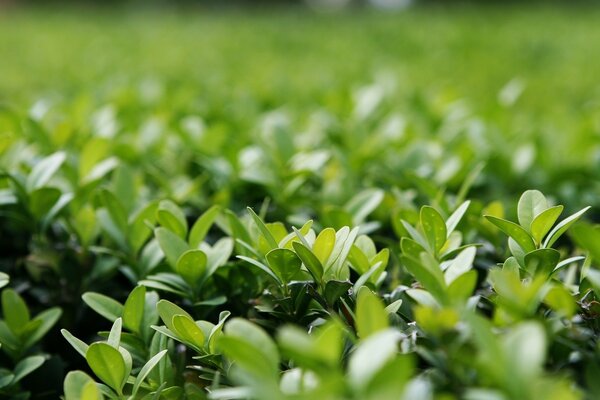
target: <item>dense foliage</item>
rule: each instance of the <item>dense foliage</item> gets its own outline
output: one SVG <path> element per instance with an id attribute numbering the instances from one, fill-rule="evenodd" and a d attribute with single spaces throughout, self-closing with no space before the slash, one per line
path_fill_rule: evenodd
<path id="1" fill-rule="evenodd" d="M 0 107 L 0 396 L 13 399 L 316 399 L 574 399 L 599 397 L 600 227 L 595 224 L 600 207 L 600 113 L 598 93 L 584 91 L 590 82 L 586 40 L 600 32 L 592 17 L 562 41 L 541 41 L 536 54 L 546 54 L 550 70 L 580 72 L 564 92 L 564 82 L 550 83 L 534 63 L 517 78 L 477 49 L 495 37 L 472 38 L 478 24 L 460 31 L 452 23 L 416 12 L 402 16 L 352 15 L 341 17 L 254 16 L 254 23 L 237 14 L 202 16 L 200 28 L 184 17 L 136 16 L 127 28 L 100 14 L 92 26 L 65 15 L 16 14 L 0 26 L 0 55 L 15 55 L 14 43 L 22 43 L 20 54 L 1 64 Z M 462 76 L 457 63 L 445 88 L 422 87 L 438 70 L 427 68 L 446 44 L 479 58 L 491 77 L 482 85 L 478 78 L 464 75 L 474 97 L 463 99 L 452 85 Z M 517 54 L 532 17 L 517 11 L 511 35 L 494 38 L 507 56 Z M 416 50 L 425 38 L 401 24 L 414 19 L 414 27 L 426 19 L 443 43 L 430 43 L 433 55 L 425 56 Z M 544 95 L 527 97 L 528 83 L 535 89 L 544 82 L 564 96 L 563 104 Z M 541 11 L 557 27 L 571 24 L 551 10 Z M 345 32 L 349 41 L 324 40 L 324 32 Z M 360 62 L 369 53 L 383 72 L 371 74 L 372 66 Z M 289 24 L 309 28 L 301 35 L 280 28 Z M 393 73 L 399 65 L 414 81 Z M 417 64 L 405 61 L 406 53 L 421 58 Z M 571 64 L 559 60 L 572 50 Z M 321 69 L 311 66 L 317 59 L 327 63 Z M 228 37 L 232 20 L 238 30 Z M 470 18 L 456 16 L 458 26 Z M 356 34 L 356 23 L 367 29 Z"/>

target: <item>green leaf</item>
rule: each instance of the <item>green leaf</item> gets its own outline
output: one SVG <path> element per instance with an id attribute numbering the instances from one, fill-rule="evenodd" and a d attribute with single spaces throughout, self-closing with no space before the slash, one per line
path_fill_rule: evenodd
<path id="1" fill-rule="evenodd" d="M 465 201 L 454 211 L 446 221 L 446 225 L 447 235 L 449 236 L 456 228 L 470 205 L 470 201 Z"/>
<path id="2" fill-rule="evenodd" d="M 175 270 L 180 275 L 191 285 L 194 286 L 198 283 L 199 279 L 206 273 L 207 263 L 207 256 L 202 250 L 188 250 L 181 255 L 177 261 Z"/>
<path id="3" fill-rule="evenodd" d="M 359 291 L 357 296 L 356 317 L 356 327 L 359 338 L 364 339 L 380 331 L 387 329 L 389 325 L 387 313 L 383 304 L 379 298 L 368 288 L 363 286 Z"/>
<path id="4" fill-rule="evenodd" d="M 315 280 L 315 282 L 320 283 L 322 279 L 323 275 L 323 267 L 321 263 L 317 257 L 313 254 L 311 250 L 300 242 L 293 242 L 293 247 L 296 253 Z"/>
<path id="5" fill-rule="evenodd" d="M 129 295 L 123 307 L 122 315 L 123 321 L 123 325 L 128 329 L 139 334 L 141 331 L 141 325 L 144 315 L 146 288 L 143 286 L 136 286 Z"/>
<path id="6" fill-rule="evenodd" d="M 156 218 L 160 225 L 172 232 L 184 240 L 187 236 L 188 226 L 187 221 L 184 213 L 175 203 L 169 200 L 164 200 L 159 203 L 156 213 Z"/>
<path id="7" fill-rule="evenodd" d="M 153 201 L 148 204 L 133 217 L 129 226 L 129 230 L 128 239 L 134 253 L 137 254 L 140 249 L 152 234 L 152 227 L 156 222 L 156 212 L 159 202 Z"/>
<path id="8" fill-rule="evenodd" d="M 518 225 L 512 222 L 503 219 L 488 215 L 483 216 L 489 221 L 510 237 L 527 253 L 535 250 L 535 244 L 532 237 L 530 235 L 525 229 Z"/>
<path id="9" fill-rule="evenodd" d="M 109 333 L 108 340 L 107 338 L 107 343 L 116 349 L 120 348 L 119 347 L 121 337 L 122 325 L 122 318 L 117 318 L 114 322 Z"/>
<path id="10" fill-rule="evenodd" d="M 425 206 L 421 208 L 420 217 L 420 222 L 430 247 L 437 253 L 443 246 L 447 238 L 447 228 L 444 220 L 437 210 L 429 206 Z"/>
<path id="11" fill-rule="evenodd" d="M 277 242 L 265 224 L 259 216 L 249 207 L 247 209 L 259 230 L 267 242 L 270 250 L 277 248 L 278 246 Z"/>
<path id="12" fill-rule="evenodd" d="M 367 216 L 377 208 L 384 198 L 384 191 L 380 189 L 366 189 L 356 195 L 345 205 L 345 209 L 352 215 L 352 223 L 356 226 L 361 224 L 365 220 Z"/>
<path id="13" fill-rule="evenodd" d="M 14 290 L 9 288 L 4 290 L 2 293 L 2 309 L 5 321 L 12 332 L 18 335 L 20 331 L 30 320 L 30 315 L 28 307 L 22 297 Z"/>
<path id="14" fill-rule="evenodd" d="M 577 245 L 588 252 L 590 257 L 596 262 L 600 264 L 600 225 L 592 225 L 584 223 L 580 223 L 572 227 L 569 233 Z"/>
<path id="15" fill-rule="evenodd" d="M 65 329 L 61 329 L 61 332 L 63 336 L 75 350 L 85 358 L 86 354 L 87 351 L 89 346 L 84 342 L 72 335 L 70 332 Z"/>
<path id="16" fill-rule="evenodd" d="M 160 317 L 163 322 L 171 331 L 176 332 L 172 322 L 174 316 L 178 315 L 182 315 L 187 316 L 189 319 L 193 320 L 190 314 L 178 306 L 166 300 L 160 300 L 157 304 L 157 310 Z"/>
<path id="17" fill-rule="evenodd" d="M 87 305 L 99 314 L 107 319 L 112 322 L 121 317 L 123 312 L 123 305 L 115 300 L 107 296 L 98 293 L 92 292 L 88 292 L 84 294 L 83 293 L 82 298 Z"/>
<path id="18" fill-rule="evenodd" d="M 458 301 L 462 301 L 467 299 L 472 294 L 475 289 L 477 282 L 477 272 L 474 270 L 470 270 L 457 277 L 449 284 L 447 292 L 451 300 Z"/>
<path id="19" fill-rule="evenodd" d="M 336 233 L 333 228 L 327 228 L 322 230 L 315 240 L 312 251 L 322 265 L 327 263 L 329 256 L 330 256 L 335 245 Z"/>
<path id="20" fill-rule="evenodd" d="M 248 321 L 240 318 L 234 318 L 225 324 L 225 334 L 218 339 L 218 348 L 230 359 L 234 361 L 242 368 L 255 376 L 268 380 L 276 380 L 279 372 L 279 355 L 277 347 L 271 338 L 263 329 Z"/>
<path id="21" fill-rule="evenodd" d="M 302 262 L 295 252 L 282 248 L 276 248 L 267 253 L 266 259 L 272 271 L 280 278 L 282 282 L 290 282 L 301 269 Z"/>
<path id="22" fill-rule="evenodd" d="M 34 217 L 41 220 L 53 207 L 58 201 L 61 196 L 61 191 L 55 188 L 46 187 L 42 187 L 33 191 L 30 195 L 29 202 L 29 208 Z"/>
<path id="23" fill-rule="evenodd" d="M 154 233 L 163 252 L 170 266 L 175 269 L 179 258 L 185 252 L 189 250 L 188 244 L 181 238 L 169 230 L 163 227 L 154 229 Z"/>
<path id="24" fill-rule="evenodd" d="M 324 289 L 323 294 L 328 305 L 333 308 L 334 304 L 343 296 L 347 294 L 349 290 L 353 285 L 348 281 L 329 280 L 326 284 Z"/>
<path id="25" fill-rule="evenodd" d="M 366 387 L 377 373 L 385 367 L 387 363 L 394 359 L 398 353 L 398 343 L 402 336 L 400 332 L 392 329 L 386 329 L 370 336 L 365 340 L 360 343 L 350 357 L 348 364 L 348 381 L 355 389 L 360 391 Z"/>
<path id="26" fill-rule="evenodd" d="M 541 192 L 537 190 L 528 190 L 523 193 L 518 202 L 518 220 L 520 224 L 527 232 L 531 232 L 530 228 L 533 221 L 537 216 L 548 208 L 547 200 Z"/>
<path id="27" fill-rule="evenodd" d="M 100 199 L 102 204 L 106 209 L 110 218 L 114 224 L 117 228 L 121 235 L 125 237 L 128 230 L 128 225 L 127 214 L 125 209 L 121 201 L 117 198 L 115 194 L 108 190 L 102 190 L 100 193 Z"/>
<path id="28" fill-rule="evenodd" d="M 53 154 L 39 161 L 33 168 L 27 178 L 26 185 L 27 191 L 30 192 L 45 185 L 59 169 L 66 159 L 66 153 L 61 151 Z"/>
<path id="29" fill-rule="evenodd" d="M 524 258 L 525 269 L 532 275 L 540 274 L 548 276 L 553 272 L 560 259 L 560 254 L 557 250 L 549 248 L 545 248 L 543 249 L 539 249 L 526 254 Z"/>
<path id="30" fill-rule="evenodd" d="M 437 272 L 433 269 L 428 267 L 422 260 L 407 256 L 401 256 L 400 259 L 402 263 L 406 268 L 417 280 L 421 285 L 435 297 L 438 302 L 445 303 L 447 300 L 446 290 L 443 275 L 441 271 Z M 428 253 L 420 253 L 424 255 Z"/>
<path id="31" fill-rule="evenodd" d="M 64 388 L 65 400 L 101 400 L 103 397 L 97 386 L 95 381 L 88 375 L 81 371 L 70 371 L 65 378 L 64 383 Z"/>
<path id="32" fill-rule="evenodd" d="M 56 323 L 62 315 L 62 311 L 59 307 L 54 307 L 49 309 L 42 312 L 32 319 L 31 322 L 35 323 L 39 321 L 38 325 L 34 332 L 28 335 L 25 339 L 24 348 L 28 348 L 40 340 Z"/>
<path id="33" fill-rule="evenodd" d="M 536 243 L 542 243 L 543 238 L 553 226 L 558 218 L 562 212 L 564 207 L 561 205 L 557 206 L 551 207 L 538 214 L 532 221 L 530 231 Z"/>
<path id="34" fill-rule="evenodd" d="M 256 260 L 249 257 L 238 255 L 237 258 L 247 262 L 248 263 L 252 265 L 257 267 L 266 273 L 272 278 L 279 284 L 283 284 L 282 283 L 279 277 L 270 269 L 264 264 Z"/>
<path id="35" fill-rule="evenodd" d="M 45 359 L 43 356 L 30 356 L 18 362 L 13 371 L 14 377 L 12 381 L 12 384 L 16 383 L 32 372 L 38 368 L 44 363 Z"/>
<path id="36" fill-rule="evenodd" d="M 425 248 L 419 244 L 419 243 L 412 239 L 407 237 L 403 237 L 400 241 L 400 245 L 403 255 L 409 256 L 418 259 L 421 253 L 426 252 Z"/>
<path id="37" fill-rule="evenodd" d="M 88 364 L 97 377 L 113 389 L 119 394 L 122 394 L 122 389 L 128 377 L 127 370 L 123 356 L 118 350 L 106 343 L 99 342 L 91 344 L 86 353 L 86 359 Z"/>
<path id="38" fill-rule="evenodd" d="M 4 287 L 5 286 L 9 283 L 10 279 L 9 275 L 5 273 L 1 272 L 0 273 L 0 288 Z"/>
<path id="39" fill-rule="evenodd" d="M 162 350 L 154 356 L 143 366 L 135 380 L 133 387 L 131 397 L 135 398 L 140 386 L 149 374 L 158 364 L 166 354 L 168 350 Z"/>
<path id="40" fill-rule="evenodd" d="M 214 222 L 221 212 L 221 206 L 215 205 L 211 207 L 200 216 L 194 224 L 190 232 L 189 239 L 189 243 L 191 248 L 193 249 L 197 248 L 204 240 L 210 228 Z"/>
<path id="41" fill-rule="evenodd" d="M 551 230 L 543 244 L 543 247 L 546 248 L 551 247 L 560 237 L 563 233 L 567 231 L 569 227 L 577 221 L 585 212 L 592 207 L 588 206 L 574 214 L 573 214 L 562 221 Z"/>
<path id="42" fill-rule="evenodd" d="M 175 315 L 172 320 L 173 331 L 185 342 L 191 345 L 200 350 L 204 347 L 205 341 L 205 336 L 203 332 L 196 324 L 193 319 L 185 315 Z"/>

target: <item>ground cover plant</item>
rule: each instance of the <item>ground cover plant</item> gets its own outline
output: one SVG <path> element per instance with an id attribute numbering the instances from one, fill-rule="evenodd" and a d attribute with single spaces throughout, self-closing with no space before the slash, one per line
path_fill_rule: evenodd
<path id="1" fill-rule="evenodd" d="M 502 8 L 469 6 L 415 8 L 396 15 L 363 11 L 321 16 L 297 9 L 270 11 L 173 11 L 71 10 L 60 13 L 39 9 L 17 9 L 0 16 L 0 59 L 0 122 L 0 397 L 14 399 L 419 399 L 589 399 L 599 398 L 600 232 L 600 93 L 592 69 L 592 38 L 600 36 L 597 9 L 554 6 Z M 487 50 L 492 43 L 498 55 L 515 63 L 499 63 Z M 461 62 L 456 54 L 468 54 L 471 62 Z M 548 25 L 565 35 L 546 34 Z"/>

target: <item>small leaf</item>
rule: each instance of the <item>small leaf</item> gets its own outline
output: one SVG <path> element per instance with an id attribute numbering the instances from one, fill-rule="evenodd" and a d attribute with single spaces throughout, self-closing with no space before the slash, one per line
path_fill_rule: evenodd
<path id="1" fill-rule="evenodd" d="M 113 324 L 109 333 L 108 340 L 107 338 L 107 343 L 116 349 L 120 348 L 119 347 L 121 335 L 122 327 L 122 318 L 117 318 Z"/>
<path id="2" fill-rule="evenodd" d="M 113 322 L 122 315 L 123 311 L 123 305 L 115 300 L 107 296 L 98 293 L 92 292 L 88 292 L 84 294 L 83 293 L 82 298 L 87 305 L 99 314 L 107 319 L 112 322 Z"/>
<path id="3" fill-rule="evenodd" d="M 446 225 L 447 235 L 449 236 L 456 228 L 470 205 L 470 201 L 466 201 L 460 205 L 450 216 L 446 221 Z"/>
<path id="4" fill-rule="evenodd" d="M 140 333 L 141 326 L 140 325 L 143 319 L 144 315 L 146 288 L 143 286 L 136 286 L 129 295 L 123 307 L 122 316 L 124 326 L 134 332 Z"/>
<path id="5" fill-rule="evenodd" d="M 64 388 L 65 400 L 99 400 L 103 398 L 97 387 L 96 382 L 88 375 L 81 371 L 70 371 L 65 378 L 64 383 Z"/>
<path id="6" fill-rule="evenodd" d="M 66 329 L 62 329 L 61 332 L 63 336 L 75 350 L 85 358 L 86 354 L 87 351 L 89 346 L 84 342 L 74 336 L 68 331 Z"/>
<path id="7" fill-rule="evenodd" d="M 283 282 L 290 282 L 301 269 L 302 262 L 294 252 L 290 250 L 281 248 L 276 248 L 267 253 L 266 258 L 270 268 Z"/>
<path id="8" fill-rule="evenodd" d="M 530 228 L 533 221 L 536 217 L 548 208 L 547 201 L 544 195 L 539 190 L 527 190 L 521 196 L 518 203 L 518 220 L 520 224 L 527 232 L 531 232 Z"/>
<path id="9" fill-rule="evenodd" d="M 235 318 L 226 323 L 225 328 L 225 334 L 219 337 L 218 342 L 218 349 L 224 353 L 228 358 L 234 361 L 243 369 L 257 377 L 267 380 L 267 382 L 276 380 L 279 372 L 279 355 L 277 347 L 271 338 L 263 329 L 248 321 L 240 318 Z"/>
<path id="10" fill-rule="evenodd" d="M 560 259 L 560 254 L 557 250 L 549 248 L 539 249 L 526 254 L 524 258 L 525 269 L 532 275 L 540 274 L 548 276 L 554 271 Z"/>
<path id="11" fill-rule="evenodd" d="M 27 191 L 30 192 L 45 185 L 58 170 L 66 159 L 66 153 L 61 151 L 53 154 L 41 160 L 35 165 L 27 178 L 26 185 Z"/>
<path id="12" fill-rule="evenodd" d="M 185 215 L 181 209 L 173 202 L 169 200 L 162 200 L 159 204 L 156 214 L 156 219 L 161 225 L 181 238 L 186 239 L 188 227 Z"/>
<path id="13" fill-rule="evenodd" d="M 376 295 L 368 288 L 363 286 L 359 291 L 357 296 L 356 317 L 356 327 L 359 338 L 364 339 L 380 331 L 384 330 L 389 327 L 388 318 L 384 306 Z"/>
<path id="14" fill-rule="evenodd" d="M 199 279 L 205 274 L 207 265 L 207 256 L 202 250 L 188 250 L 181 255 L 177 261 L 175 270 L 180 275 L 191 285 L 194 286 L 198 283 Z"/>
<path id="15" fill-rule="evenodd" d="M 548 232 L 552 227 L 562 212 L 564 207 L 561 205 L 557 206 L 551 207 L 542 212 L 533 219 L 531 226 L 530 231 L 536 243 L 541 243 L 543 238 Z"/>
<path id="16" fill-rule="evenodd" d="M 176 268 L 177 262 L 183 253 L 189 250 L 188 244 L 181 238 L 174 233 L 163 227 L 154 229 L 154 233 L 163 252 L 169 264 L 172 268 Z"/>
<path id="17" fill-rule="evenodd" d="M 18 362 L 13 371 L 14 377 L 12 381 L 12 384 L 16 383 L 32 372 L 38 368 L 44 363 L 45 359 L 43 356 L 30 356 Z"/>
<path id="18" fill-rule="evenodd" d="M 535 244 L 532 237 L 530 235 L 525 229 L 518 225 L 510 221 L 488 215 L 483 216 L 493 224 L 509 236 L 514 239 L 517 244 L 527 253 L 535 250 Z"/>
<path id="19" fill-rule="evenodd" d="M 157 304 L 157 310 L 161 319 L 168 329 L 174 332 L 176 331 L 172 323 L 174 316 L 178 315 L 182 315 L 186 316 L 190 319 L 193 320 L 190 314 L 178 306 L 173 303 L 166 300 L 160 300 Z"/>
<path id="20" fill-rule="evenodd" d="M 219 215 L 221 211 L 221 206 L 215 205 L 210 208 L 202 214 L 194 224 L 190 232 L 189 239 L 189 244 L 192 249 L 196 249 L 203 242 L 205 237 L 215 220 Z"/>
<path id="21" fill-rule="evenodd" d="M 9 275 L 5 273 L 1 272 L 0 273 L 0 288 L 4 287 L 5 286 L 9 283 L 10 279 Z"/>
<path id="22" fill-rule="evenodd" d="M 163 350 L 158 353 L 149 360 L 142 368 L 138 374 L 134 383 L 131 397 L 135 398 L 140 386 L 152 370 L 160 362 L 167 352 L 167 350 Z"/>
<path id="23" fill-rule="evenodd" d="M 429 206 L 425 206 L 421 208 L 420 217 L 420 222 L 430 247 L 437 253 L 443 246 L 447 238 L 447 230 L 446 225 L 442 217 L 437 210 Z"/>
<path id="24" fill-rule="evenodd" d="M 560 237 L 563 233 L 567 231 L 569 227 L 579 219 L 585 212 L 592 207 L 588 206 L 576 213 L 568 217 L 555 226 L 553 230 L 549 233 L 544 242 L 542 247 L 546 248 L 551 247 Z"/>
<path id="25" fill-rule="evenodd" d="M 185 342 L 193 346 L 199 350 L 204 347 L 205 340 L 205 336 L 203 332 L 196 324 L 192 319 L 185 315 L 175 315 L 172 320 L 173 331 Z"/>
<path id="26" fill-rule="evenodd" d="M 335 245 L 335 238 L 336 240 L 335 230 L 332 228 L 327 228 L 322 230 L 315 240 L 312 250 L 315 255 L 322 265 L 327 263 L 329 257 Z"/>
<path id="27" fill-rule="evenodd" d="M 249 257 L 238 255 L 237 258 L 247 262 L 252 265 L 257 267 L 266 273 L 272 278 L 279 284 L 283 284 L 282 283 L 279 277 L 270 269 L 264 264 L 256 260 Z"/>
<path id="28" fill-rule="evenodd" d="M 392 329 L 386 329 L 375 334 L 362 341 L 351 356 L 348 365 L 348 382 L 357 390 L 361 390 L 367 386 L 375 375 L 389 362 L 398 354 L 398 343 L 401 337 L 400 332 Z"/>
<path id="29" fill-rule="evenodd" d="M 277 242 L 267 227 L 258 215 L 249 207 L 247 209 L 252 218 L 262 234 L 266 240 L 271 250 L 277 248 L 278 246 Z"/>
<path id="30" fill-rule="evenodd" d="M 97 377 L 120 394 L 122 393 L 122 388 L 128 376 L 125 362 L 122 355 L 119 351 L 108 344 L 100 342 L 91 344 L 86 353 L 86 359 L 88 364 Z"/>
<path id="31" fill-rule="evenodd" d="M 310 249 L 303 244 L 299 242 L 293 242 L 293 247 L 296 253 L 313 277 L 316 283 L 320 283 L 322 279 L 323 275 L 323 267 L 321 263 L 318 258 L 314 255 Z"/>
<path id="32" fill-rule="evenodd" d="M 28 307 L 22 297 L 14 290 L 9 288 L 4 290 L 2 293 L 2 309 L 5 321 L 8 326 L 13 333 L 18 335 L 20 331 L 30 320 L 30 315 Z"/>

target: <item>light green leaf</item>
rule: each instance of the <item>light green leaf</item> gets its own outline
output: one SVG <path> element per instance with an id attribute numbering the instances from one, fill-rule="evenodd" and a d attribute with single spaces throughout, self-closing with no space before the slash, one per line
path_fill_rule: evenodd
<path id="1" fill-rule="evenodd" d="M 588 206 L 576 213 L 568 217 L 555 226 L 546 238 L 542 246 L 545 248 L 551 247 L 560 237 L 563 233 L 567 231 L 569 227 L 577 221 L 585 212 L 592 207 Z"/>
<path id="2" fill-rule="evenodd" d="M 43 356 L 30 356 L 18 362 L 13 371 L 14 377 L 12 381 L 12 384 L 16 383 L 32 372 L 38 368 L 44 363 L 45 359 Z"/>
<path id="3" fill-rule="evenodd" d="M 91 344 L 86 353 L 86 359 L 88 364 L 94 373 L 105 383 L 121 395 L 123 386 L 128 377 L 127 372 L 126 364 L 121 352 L 108 344 L 100 342 Z"/>
<path id="4" fill-rule="evenodd" d="M 186 239 L 188 228 L 187 221 L 184 213 L 175 203 L 169 200 L 164 200 L 159 203 L 156 213 L 156 218 L 160 225 L 172 232 L 182 239 Z"/>
<path id="5" fill-rule="evenodd" d="M 531 232 L 530 228 L 533 221 L 537 216 L 548 208 L 547 200 L 541 192 L 537 190 L 528 190 L 523 193 L 518 202 L 518 220 L 520 224 L 527 232 Z"/>
<path id="6" fill-rule="evenodd" d="M 364 339 L 380 331 L 384 330 L 389 327 L 387 313 L 381 301 L 369 288 L 364 286 L 360 288 L 357 296 L 356 317 L 356 327 L 359 338 Z"/>
<path id="7" fill-rule="evenodd" d="M 490 222 L 496 226 L 506 234 L 512 238 L 526 253 L 535 250 L 535 244 L 532 237 L 530 235 L 525 229 L 518 225 L 512 222 L 503 219 L 488 215 L 483 216 Z"/>
<path id="8" fill-rule="evenodd" d="M 84 342 L 74 336 L 68 331 L 65 329 L 61 329 L 61 332 L 63 336 L 75 350 L 85 358 L 85 356 L 89 346 Z"/>
<path id="9" fill-rule="evenodd" d="M 398 343 L 401 337 L 401 333 L 393 329 L 388 329 L 376 333 L 360 343 L 350 358 L 348 365 L 348 382 L 357 390 L 362 390 L 368 385 L 373 377 L 389 362 L 398 354 Z"/>
<path id="10" fill-rule="evenodd" d="M 134 383 L 131 396 L 135 398 L 140 386 L 152 370 L 160 362 L 167 352 L 167 350 L 163 350 L 158 353 L 149 360 L 142 368 L 138 374 Z"/>
<path id="11" fill-rule="evenodd" d="M 174 316 L 178 315 L 182 315 L 187 316 L 189 319 L 193 320 L 190 314 L 178 306 L 173 303 L 166 300 L 160 300 L 157 304 L 157 310 L 160 317 L 163 322 L 172 332 L 177 332 L 172 323 Z"/>
<path id="12" fill-rule="evenodd" d="M 278 246 L 277 242 L 265 224 L 257 214 L 248 206 L 247 209 L 259 230 L 267 242 L 271 250 L 277 248 Z"/>
<path id="13" fill-rule="evenodd" d="M 145 302 L 146 288 L 143 286 L 136 286 L 129 295 L 123 307 L 122 316 L 124 326 L 134 332 L 140 333 L 141 329 L 140 325 L 143 319 L 144 315 Z"/>
<path id="14" fill-rule="evenodd" d="M 192 287 L 196 285 L 201 277 L 205 274 L 207 266 L 207 256 L 202 250 L 188 250 L 180 256 L 176 263 L 176 272 L 184 278 Z"/>
<path id="15" fill-rule="evenodd" d="M 464 201 L 450 216 L 446 222 L 446 228 L 448 237 L 455 230 L 468 208 L 470 204 L 470 201 Z"/>
<path id="16" fill-rule="evenodd" d="M 166 228 L 161 227 L 154 230 L 154 233 L 163 252 L 169 264 L 172 268 L 176 268 L 178 259 L 182 254 L 190 249 L 187 243 L 181 238 Z"/>
<path id="17" fill-rule="evenodd" d="M 557 206 L 551 207 L 538 214 L 532 221 L 530 231 L 536 243 L 540 244 L 543 238 L 548 232 L 552 227 L 562 212 L 564 207 L 561 205 Z"/>
<path id="18" fill-rule="evenodd" d="M 327 228 L 322 230 L 315 240 L 312 251 L 322 265 L 326 264 L 331 253 L 335 245 L 336 233 L 333 228 Z"/>
<path id="19" fill-rule="evenodd" d="M 193 319 L 190 318 L 186 315 L 175 315 L 172 320 L 173 332 L 177 334 L 184 342 L 193 346 L 200 351 L 204 347 L 205 341 L 205 336 L 203 332 L 196 324 Z"/>
<path id="20" fill-rule="evenodd" d="M 100 400 L 104 398 L 98 389 L 95 381 L 88 375 L 81 371 L 70 371 L 65 378 L 64 383 L 64 388 L 65 400 Z"/>
<path id="21" fill-rule="evenodd" d="M 420 222 L 430 247 L 437 253 L 443 246 L 447 238 L 447 230 L 445 222 L 439 212 L 432 207 L 428 206 L 421 207 L 420 216 Z"/>
<path id="22" fill-rule="evenodd" d="M 22 297 L 14 290 L 9 288 L 4 290 L 2 293 L 2 311 L 7 325 L 14 334 L 18 334 L 23 327 L 30 321 L 30 315 L 28 307 Z"/>
<path id="23" fill-rule="evenodd" d="M 205 237 L 209 230 L 212 225 L 221 212 L 221 207 L 216 204 L 203 213 L 197 220 L 194 224 L 190 232 L 189 239 L 189 244 L 192 249 L 196 249 L 203 242 Z"/>
<path id="24" fill-rule="evenodd" d="M 53 154 L 39 161 L 33 168 L 27 178 L 26 185 L 27 191 L 30 192 L 43 186 L 44 186 L 59 169 L 66 159 L 66 153 L 61 151 Z"/>
<path id="25" fill-rule="evenodd" d="M 87 305 L 99 314 L 107 319 L 113 323 L 117 318 L 120 318 L 123 312 L 123 305 L 115 300 L 107 296 L 98 293 L 92 292 L 88 292 L 84 294 L 83 293 L 82 298 Z"/>

